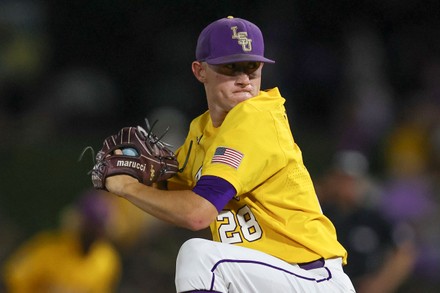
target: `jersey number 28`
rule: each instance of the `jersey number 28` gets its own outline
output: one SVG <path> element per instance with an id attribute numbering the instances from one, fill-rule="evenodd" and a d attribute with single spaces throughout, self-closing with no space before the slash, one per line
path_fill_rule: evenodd
<path id="1" fill-rule="evenodd" d="M 249 242 L 255 241 L 261 238 L 262 234 L 262 230 L 255 217 L 249 207 L 245 205 L 238 210 L 236 214 L 230 210 L 224 210 L 217 216 L 217 220 L 223 222 L 219 227 L 218 230 L 220 241 L 224 243 L 234 244 L 235 243 L 242 243 L 244 239 Z M 237 227 L 239 227 L 239 231 L 237 231 Z"/>

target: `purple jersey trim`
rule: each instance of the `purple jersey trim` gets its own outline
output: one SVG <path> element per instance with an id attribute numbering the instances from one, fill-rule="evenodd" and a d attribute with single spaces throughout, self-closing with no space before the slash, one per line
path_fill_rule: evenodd
<path id="1" fill-rule="evenodd" d="M 236 191 L 233 185 L 227 181 L 219 177 L 206 175 L 200 178 L 195 186 L 192 191 L 211 202 L 216 208 L 220 212 L 229 201 L 236 195 Z"/>

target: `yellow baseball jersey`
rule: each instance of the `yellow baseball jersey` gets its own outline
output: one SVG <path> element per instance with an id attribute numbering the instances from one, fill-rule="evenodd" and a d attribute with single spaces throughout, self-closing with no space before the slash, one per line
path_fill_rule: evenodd
<path id="1" fill-rule="evenodd" d="M 259 95 L 238 104 L 229 112 L 220 127 L 214 128 L 208 111 L 192 121 L 188 135 L 183 145 L 176 152 L 181 166 L 187 158 L 187 164 L 182 173 L 169 180 L 169 189 L 186 188 L 193 188 L 201 176 L 216 176 L 229 182 L 236 190 L 236 196 L 228 202 L 210 227 L 214 240 L 256 249 L 277 257 L 291 263 L 302 263 L 312 261 L 322 257 L 327 258 L 341 257 L 346 264 L 347 252 L 337 240 L 335 227 L 322 213 L 310 175 L 303 163 L 302 154 L 292 135 L 284 106 L 285 100 L 276 88 L 266 91 L 261 91 Z"/>

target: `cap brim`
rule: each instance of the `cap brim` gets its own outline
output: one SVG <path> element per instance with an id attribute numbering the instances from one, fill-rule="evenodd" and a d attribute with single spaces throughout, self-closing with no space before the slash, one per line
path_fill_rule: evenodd
<path id="1" fill-rule="evenodd" d="M 233 63 L 242 62 L 256 62 L 271 63 L 275 63 L 275 61 L 264 57 L 259 55 L 243 54 L 236 54 L 238 55 L 234 55 L 224 56 L 216 58 L 203 60 L 209 64 L 216 65 Z"/>

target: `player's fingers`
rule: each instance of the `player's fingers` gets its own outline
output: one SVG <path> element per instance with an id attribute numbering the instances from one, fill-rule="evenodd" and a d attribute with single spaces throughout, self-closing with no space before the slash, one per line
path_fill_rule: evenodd
<path id="1" fill-rule="evenodd" d="M 111 153 L 107 154 L 106 157 L 107 158 L 113 155 L 123 155 L 123 154 L 122 150 L 118 149 L 116 149 Z"/>

